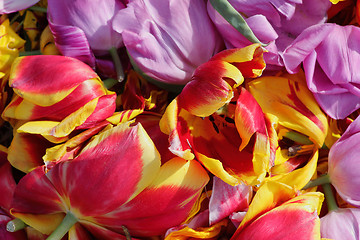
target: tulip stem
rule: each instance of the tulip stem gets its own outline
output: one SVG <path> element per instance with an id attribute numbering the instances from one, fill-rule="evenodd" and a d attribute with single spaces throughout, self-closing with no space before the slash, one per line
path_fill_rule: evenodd
<path id="1" fill-rule="evenodd" d="M 331 183 L 330 178 L 328 174 L 325 174 L 321 176 L 316 179 L 310 181 L 302 188 L 303 190 L 306 189 L 321 185 L 329 183 Z"/>
<path id="2" fill-rule="evenodd" d="M 6 230 L 9 232 L 15 232 L 25 228 L 27 225 L 21 220 L 17 218 L 15 219 L 14 219 L 8 222 L 6 226 Z"/>
<path id="3" fill-rule="evenodd" d="M 19 56 L 25 56 L 38 55 L 42 55 L 42 54 L 40 50 L 35 50 L 33 51 L 27 51 L 19 52 Z"/>
<path id="4" fill-rule="evenodd" d="M 37 6 L 33 6 L 29 7 L 29 10 L 40 12 L 47 13 L 47 8 L 45 8 Z"/>
<path id="5" fill-rule="evenodd" d="M 302 145 L 310 145 L 314 143 L 306 136 L 300 133 L 292 131 L 290 131 L 286 133 L 284 137 L 285 137 L 289 139 Z"/>
<path id="6" fill-rule="evenodd" d="M 118 82 L 122 82 L 124 79 L 125 78 L 123 69 L 121 61 L 116 48 L 115 47 L 111 47 L 109 51 L 113 60 L 113 61 L 115 68 L 117 76 L 117 78 Z"/>
<path id="7" fill-rule="evenodd" d="M 336 200 L 333 193 L 332 188 L 330 183 L 325 183 L 327 184 L 323 184 L 322 186 L 324 193 L 327 204 L 328 210 L 329 212 L 334 210 L 338 209 L 338 204 L 337 206 Z"/>
<path id="8" fill-rule="evenodd" d="M 255 35 L 244 19 L 241 15 L 228 1 L 229 0 L 210 0 L 210 2 L 213 8 L 231 25 L 248 40 L 253 43 L 258 43 L 262 45 L 262 46 L 266 46 L 269 44 L 265 44 L 261 42 L 260 41 Z"/>
<path id="9" fill-rule="evenodd" d="M 63 237 L 78 220 L 69 210 L 63 220 L 59 225 L 51 234 L 46 240 L 59 240 L 63 238 Z"/>
<path id="10" fill-rule="evenodd" d="M 106 88 L 109 89 L 116 85 L 118 82 L 118 81 L 112 78 L 108 78 L 104 80 L 103 81 L 103 82 Z"/>

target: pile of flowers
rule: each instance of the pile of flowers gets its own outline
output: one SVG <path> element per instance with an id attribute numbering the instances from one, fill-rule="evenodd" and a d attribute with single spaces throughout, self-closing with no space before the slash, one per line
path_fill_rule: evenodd
<path id="1" fill-rule="evenodd" d="M 360 147 L 360 72 L 360 1 L 348 0 L 177 0 L 1 0 L 0 11 L 0 238 L 8 240 L 101 239 L 232 239 L 294 239 L 299 240 L 322 239 L 360 239 Z"/>

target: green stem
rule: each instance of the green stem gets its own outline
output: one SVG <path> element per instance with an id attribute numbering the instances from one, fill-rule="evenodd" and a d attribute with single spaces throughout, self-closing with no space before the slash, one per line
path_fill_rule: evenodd
<path id="1" fill-rule="evenodd" d="M 114 47 L 112 47 L 109 51 L 113 60 L 114 66 L 115 64 L 115 68 L 117 75 L 117 80 L 118 82 L 122 82 L 124 79 L 125 78 L 123 69 L 121 61 L 116 48 Z"/>
<path id="2" fill-rule="evenodd" d="M 300 133 L 292 131 L 290 131 L 286 133 L 284 137 L 285 137 L 298 143 L 302 145 L 310 145 L 314 143 L 306 136 Z"/>
<path id="3" fill-rule="evenodd" d="M 254 43 L 259 43 L 263 46 L 264 46 L 268 45 L 261 42 L 260 42 L 239 12 L 227 1 L 229 0 L 210 0 L 210 2 L 214 9 L 228 22 L 239 32 L 251 42 Z"/>
<path id="4" fill-rule="evenodd" d="M 7 223 L 6 228 L 8 232 L 15 232 L 25 228 L 27 225 L 21 220 L 17 218 L 12 220 Z"/>
<path id="5" fill-rule="evenodd" d="M 30 10 L 40 12 L 47 13 L 47 8 L 45 8 L 37 6 L 33 6 L 29 7 Z"/>
<path id="6" fill-rule="evenodd" d="M 325 183 L 327 184 L 323 184 L 322 186 L 324 193 L 328 208 L 328 212 L 338 209 L 338 204 L 337 206 L 336 200 L 333 193 L 332 188 L 330 183 Z"/>
<path id="7" fill-rule="evenodd" d="M 310 181 L 301 189 L 306 189 L 321 185 L 326 184 L 331 182 L 330 179 L 329 175 L 327 174 L 325 174 L 321 176 L 316 179 Z"/>
<path id="8" fill-rule="evenodd" d="M 69 210 L 63 220 L 57 228 L 51 234 L 46 240 L 59 240 L 63 238 L 63 237 L 78 220 Z"/>
<path id="9" fill-rule="evenodd" d="M 118 81 L 112 78 L 108 78 L 104 80 L 103 81 L 103 82 L 106 88 L 109 89 L 116 85 L 118 82 Z"/>
<path id="10" fill-rule="evenodd" d="M 124 226 L 123 225 L 121 226 L 124 232 L 126 239 L 127 240 L 131 240 L 132 239 L 128 229 Z"/>
<path id="11" fill-rule="evenodd" d="M 41 51 L 40 50 L 37 50 L 33 51 L 27 51 L 21 52 L 20 51 L 19 56 L 25 56 L 38 55 L 42 55 Z"/>

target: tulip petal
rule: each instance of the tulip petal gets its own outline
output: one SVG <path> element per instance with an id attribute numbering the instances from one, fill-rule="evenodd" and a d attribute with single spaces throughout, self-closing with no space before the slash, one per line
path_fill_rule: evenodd
<path id="1" fill-rule="evenodd" d="M 95 218 L 95 221 L 100 224 L 110 225 L 113 228 L 120 230 L 122 225 L 126 226 L 132 236 L 148 236 L 164 234 L 168 228 L 176 226 L 182 223 L 188 216 L 193 206 L 196 202 L 204 186 L 208 183 L 209 177 L 207 173 L 199 163 L 195 161 L 188 161 L 177 157 L 170 160 L 163 165 L 153 182 L 136 197 L 129 202 L 113 212 L 103 216 Z M 114 220 L 115 215 L 118 220 Z"/>
<path id="2" fill-rule="evenodd" d="M 317 213 L 319 202 L 322 202 L 321 196 L 315 194 L 308 196 L 303 195 L 295 198 L 268 212 L 257 219 L 248 226 L 240 233 L 231 238 L 239 240 L 244 239 L 282 239 L 319 240 L 320 238 L 320 220 Z"/>
<path id="3" fill-rule="evenodd" d="M 14 179 L 12 175 L 11 166 L 8 161 L 7 158 L 7 149 L 1 145 L 0 146 L 0 189 L 2 189 L 2 193 L 0 196 L 0 209 L 5 209 L 9 211 L 12 198 L 16 184 Z"/>
<path id="4" fill-rule="evenodd" d="M 23 98 L 28 100 L 41 106 L 50 106 L 62 100 L 79 85 L 86 80 L 98 78 L 97 74 L 88 66 L 82 62 L 72 58 L 54 55 L 37 55 L 33 56 L 21 57 L 16 59 L 13 64 L 13 70 L 10 76 L 9 82 L 10 86 L 14 88 L 14 91 Z M 38 69 L 40 65 L 42 69 Z M 43 97 L 45 93 L 47 97 Z"/>
<path id="5" fill-rule="evenodd" d="M 60 194 L 65 198 L 67 198 L 74 214 L 79 218 L 83 216 L 92 216 L 109 212 L 121 205 L 129 201 L 145 188 L 155 177 L 160 165 L 160 156 L 150 138 L 140 124 L 130 128 L 126 123 L 106 130 L 95 136 L 82 150 L 74 160 L 61 162 L 53 167 L 47 174 L 47 176 Z M 89 170 L 91 174 L 91 183 L 85 175 L 89 175 Z"/>
<path id="6" fill-rule="evenodd" d="M 210 226 L 214 224 L 227 217 L 234 212 L 244 210 L 248 208 L 250 200 L 252 193 L 252 189 L 249 185 L 241 184 L 234 186 L 232 186 L 224 182 L 220 179 L 214 176 L 213 180 L 213 184 L 212 193 L 209 204 L 209 224 Z"/>
<path id="7" fill-rule="evenodd" d="M 203 64 L 196 69 L 191 81 L 187 83 L 183 90 L 178 97 L 179 106 L 180 106 L 196 116 L 205 117 L 210 115 L 232 99 L 233 95 L 233 87 L 235 87 L 242 83 L 244 78 L 239 70 L 232 65 L 224 61 L 213 60 Z"/>
<path id="8" fill-rule="evenodd" d="M 304 84 L 291 78 L 275 77 L 263 77 L 250 82 L 248 85 L 249 90 L 258 102 L 264 112 L 270 113 L 278 117 L 280 125 L 296 131 L 306 135 L 320 148 L 324 143 L 328 128 L 327 119 L 317 104 L 311 93 Z"/>
<path id="9" fill-rule="evenodd" d="M 38 2 L 40 1 L 38 0 L 24 0 L 20 1 L 16 0 L 3 0 L 5 1 L 1 1 L 0 8 L 0 14 L 7 14 L 25 9 L 34 5 Z"/>
<path id="10" fill-rule="evenodd" d="M 8 156 L 8 160 L 12 166 L 21 171 L 27 173 L 31 171 L 35 168 L 44 164 L 42 157 L 45 154 L 46 148 L 52 147 L 53 145 L 45 139 L 39 135 L 18 132 L 17 134 L 16 132 L 9 148 Z"/>
<path id="11" fill-rule="evenodd" d="M 56 40 L 55 41 L 56 46 L 62 55 L 70 57 L 75 58 L 87 64 L 94 69 L 95 67 L 95 58 L 89 44 L 84 32 L 79 28 L 75 26 L 67 26 L 56 24 L 49 20 L 49 26 L 53 35 Z"/>

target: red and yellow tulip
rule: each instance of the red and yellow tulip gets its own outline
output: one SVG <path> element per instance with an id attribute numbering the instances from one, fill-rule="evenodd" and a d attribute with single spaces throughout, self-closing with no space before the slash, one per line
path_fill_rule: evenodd
<path id="1" fill-rule="evenodd" d="M 132 236 L 150 236 L 164 234 L 167 229 L 180 223 L 185 220 L 209 178 L 205 170 L 195 161 L 189 161 L 179 158 L 174 158 L 161 165 L 160 155 L 152 141 L 140 123 L 132 125 L 128 122 L 113 127 L 109 125 L 91 140 L 74 159 L 59 162 L 46 173 L 44 167 L 39 167 L 26 175 L 19 183 L 15 193 L 11 211 L 13 215 L 44 234 L 52 234 L 62 221 L 72 220 L 74 225 L 70 227 L 69 236 L 84 239 L 90 234 L 98 238 L 105 239 L 124 238 L 124 226 Z"/>

